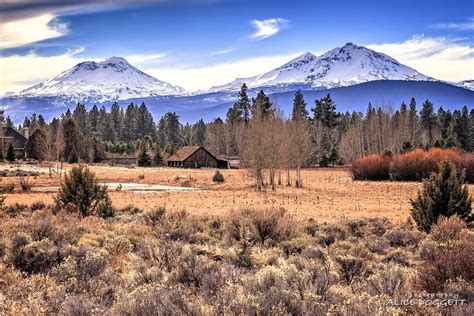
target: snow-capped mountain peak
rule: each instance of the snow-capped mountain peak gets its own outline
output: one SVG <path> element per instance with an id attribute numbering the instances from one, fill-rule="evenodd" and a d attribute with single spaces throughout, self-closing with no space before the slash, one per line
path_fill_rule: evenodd
<path id="1" fill-rule="evenodd" d="M 60 96 L 79 101 L 88 100 L 99 101 L 124 100 L 133 98 L 137 98 L 166 95 L 180 95 L 188 92 L 184 89 L 159 80 L 141 71 L 127 62 L 123 57 L 111 57 L 101 62 L 89 61 L 82 62 L 57 76 L 20 92 L 20 96 Z"/>
<path id="2" fill-rule="evenodd" d="M 303 54 L 275 69 L 263 74 L 247 78 L 240 78 L 228 84 L 211 88 L 210 91 L 234 91 L 239 89 L 242 83 L 246 83 L 249 88 L 261 88 L 266 87 L 279 88 L 283 90 L 291 89 L 295 85 L 304 85 L 310 88 L 328 88 L 353 85 L 359 83 L 377 80 L 435 80 L 426 76 L 386 55 L 349 42 L 343 46 L 330 50 L 319 57 L 309 52 Z"/>

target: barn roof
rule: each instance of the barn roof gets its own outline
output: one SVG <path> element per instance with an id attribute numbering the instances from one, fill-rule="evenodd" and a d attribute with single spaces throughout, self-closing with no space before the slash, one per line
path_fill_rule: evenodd
<path id="1" fill-rule="evenodd" d="M 183 161 L 187 159 L 188 158 L 200 148 L 202 148 L 199 146 L 185 146 L 181 148 L 173 155 L 171 156 L 166 160 L 171 161 Z"/>

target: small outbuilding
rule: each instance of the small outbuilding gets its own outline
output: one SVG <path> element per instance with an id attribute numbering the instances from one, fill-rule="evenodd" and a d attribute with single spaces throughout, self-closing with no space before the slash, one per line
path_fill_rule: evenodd
<path id="1" fill-rule="evenodd" d="M 185 146 L 180 149 L 173 155 L 167 159 L 167 163 L 169 167 L 196 168 L 214 168 L 229 169 L 229 162 L 226 160 L 216 158 L 216 157 L 203 147 L 199 146 Z"/>

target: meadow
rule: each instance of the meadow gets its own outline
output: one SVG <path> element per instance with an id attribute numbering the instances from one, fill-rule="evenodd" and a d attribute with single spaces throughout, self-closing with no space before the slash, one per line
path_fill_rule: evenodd
<path id="1" fill-rule="evenodd" d="M 254 184 L 255 182 L 244 169 L 223 170 L 225 183 L 212 183 L 212 176 L 216 170 L 208 169 L 150 168 L 126 167 L 99 165 L 90 165 L 102 183 L 132 183 L 157 184 L 171 186 L 201 188 L 197 191 L 177 191 L 135 192 L 112 189 L 108 190 L 115 208 L 123 208 L 129 205 L 144 209 L 149 209 L 162 206 L 171 211 L 185 210 L 192 214 L 209 215 L 225 215 L 242 208 L 262 209 L 272 207 L 283 207 L 292 215 L 302 219 L 312 218 L 325 221 L 338 221 L 346 218 L 385 217 L 396 222 L 405 221 L 409 215 L 410 207 L 409 199 L 414 197 L 421 186 L 421 182 L 367 181 L 353 181 L 350 170 L 345 168 L 322 168 L 306 169 L 302 170 L 303 188 L 286 185 L 286 172 L 282 176 L 283 185 L 272 191 L 268 188 L 263 192 L 256 192 Z M 33 190 L 29 192 L 22 192 L 16 176 L 2 177 L 2 184 L 14 183 L 16 187 L 15 193 L 6 194 L 6 205 L 11 205 L 16 203 L 31 204 L 38 201 L 48 204 L 53 203 L 54 187 L 59 185 L 59 176 L 55 172 L 50 178 L 47 166 L 25 165 L 21 166 L 3 165 L 0 169 L 9 170 L 21 169 L 21 170 L 39 172 L 38 176 L 29 178 Z M 474 185 L 469 185 L 470 192 L 474 194 Z M 64 172 L 71 166 L 65 165 Z"/>
<path id="2" fill-rule="evenodd" d="M 472 231 L 458 217 L 442 218 L 429 234 L 419 231 L 410 216 L 410 201 L 422 185 L 418 182 L 354 181 L 346 168 L 306 169 L 302 171 L 303 189 L 284 185 L 273 191 L 257 192 L 245 169 L 222 170 L 224 183 L 211 182 L 215 169 L 138 168 L 98 165 L 89 165 L 100 183 L 123 183 L 123 189 L 108 188 L 115 212 L 107 217 L 91 216 L 82 217 L 76 212 L 54 205 L 60 176 L 45 165 L 3 165 L 2 186 L 13 191 L 5 194 L 5 204 L 0 215 L 0 315 L 285 315 L 469 315 L 473 313 L 474 243 Z M 127 183 L 156 184 L 177 188 L 171 191 L 133 192 L 124 189 Z M 180 188 L 199 188 L 192 191 L 175 191 Z M 470 194 L 474 194 L 474 186 L 469 185 Z M 72 166 L 66 165 L 63 171 L 70 171 Z"/>

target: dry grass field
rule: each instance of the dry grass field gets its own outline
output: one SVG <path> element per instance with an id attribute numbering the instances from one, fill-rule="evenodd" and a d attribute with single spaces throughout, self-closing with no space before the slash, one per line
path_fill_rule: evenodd
<path id="1" fill-rule="evenodd" d="M 3 189 L 14 187 L 13 193 L 5 194 L 7 205 L 0 214 L 0 315 L 309 315 L 473 315 L 474 311 L 474 234 L 459 217 L 441 219 L 428 234 L 418 230 L 413 221 L 409 220 L 410 200 L 420 187 L 421 183 L 353 181 L 347 169 L 309 169 L 302 172 L 304 188 L 280 186 L 277 191 L 256 192 L 252 180 L 244 170 L 222 170 L 226 182 L 217 185 L 211 180 L 215 170 L 200 170 L 161 168 L 132 168 L 89 165 L 101 183 L 111 183 L 109 192 L 115 211 L 83 217 L 67 208 L 52 204 L 59 182 L 57 174 L 50 176 L 48 166 L 28 165 L 5 165 L 0 166 Z M 166 186 L 171 191 L 139 192 L 126 191 L 132 183 L 145 185 Z M 20 187 L 20 174 L 28 171 L 32 190 L 24 193 Z M 122 190 L 112 189 L 112 183 L 122 183 Z"/>
<path id="2" fill-rule="evenodd" d="M 213 183 L 211 179 L 215 171 L 211 169 L 200 170 L 171 168 L 131 168 L 115 166 L 94 165 L 90 167 L 103 183 L 132 183 L 157 184 L 171 186 L 201 188 L 197 191 L 172 191 L 138 192 L 110 189 L 110 194 L 114 207 L 121 208 L 131 205 L 147 210 L 161 205 L 172 211 L 184 209 L 192 214 L 209 215 L 226 215 L 241 208 L 262 209 L 273 207 L 283 207 L 291 214 L 302 219 L 312 218 L 325 221 L 332 222 L 348 218 L 386 217 L 395 222 L 402 222 L 409 216 L 410 208 L 409 198 L 414 197 L 421 184 L 413 182 L 400 182 L 352 181 L 350 172 L 343 168 L 307 169 L 302 172 L 304 188 L 281 186 L 274 192 L 267 188 L 265 192 L 256 192 L 253 180 L 244 169 L 222 170 L 226 182 L 221 184 Z M 59 185 L 59 177 L 55 172 L 50 178 L 47 166 L 21 165 L 0 165 L 0 170 L 13 170 L 17 169 L 37 171 L 41 174 L 37 178 L 30 177 L 30 181 L 33 186 L 33 192 L 21 193 L 17 177 L 2 177 L 2 184 L 15 183 L 15 193 L 6 194 L 6 206 L 17 203 L 30 204 L 39 201 L 46 203 L 53 203 L 54 187 Z M 474 195 L 474 186 L 470 185 L 470 192 Z M 63 170 L 68 170 L 71 166 L 65 166 Z"/>

